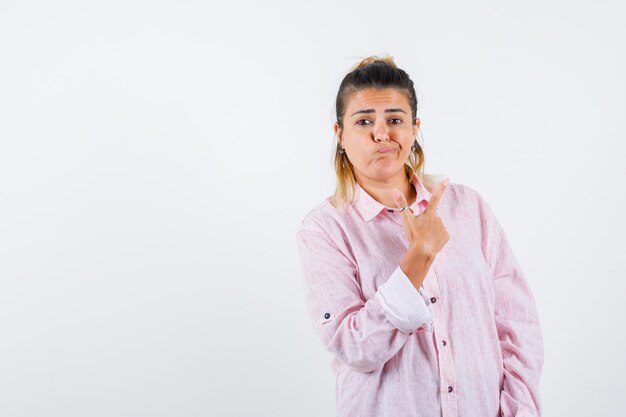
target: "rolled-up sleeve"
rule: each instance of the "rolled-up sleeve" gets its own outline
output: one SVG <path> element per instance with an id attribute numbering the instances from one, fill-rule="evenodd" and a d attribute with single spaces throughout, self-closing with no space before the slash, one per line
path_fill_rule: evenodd
<path id="1" fill-rule="evenodd" d="M 358 267 L 348 253 L 332 240 L 324 230 L 301 227 L 297 233 L 297 241 L 304 281 L 304 293 L 312 324 L 318 336 L 328 351 L 354 369 L 363 372 L 370 372 L 381 367 L 400 350 L 411 333 L 430 330 L 430 324 L 434 318 L 423 296 L 414 287 L 399 266 L 379 288 L 374 297 L 365 301 L 358 279 Z"/>
<path id="2" fill-rule="evenodd" d="M 399 266 L 398 266 L 386 282 L 379 287 L 375 297 L 382 307 L 389 321 L 398 329 L 404 332 L 410 332 L 421 327 L 430 330 L 430 324 L 434 318 L 433 314 L 426 304 L 426 301 L 421 293 L 417 291 L 409 279 Z"/>
<path id="3" fill-rule="evenodd" d="M 523 273 L 509 245 L 505 233 L 486 202 L 481 198 L 481 213 L 485 239 L 483 246 L 491 272 L 495 293 L 495 307 L 494 314 L 502 355 L 504 371 L 504 382 L 500 397 L 501 416 L 508 417 L 541 416 L 540 391 L 540 376 L 543 364 L 543 340 L 535 300 Z"/>

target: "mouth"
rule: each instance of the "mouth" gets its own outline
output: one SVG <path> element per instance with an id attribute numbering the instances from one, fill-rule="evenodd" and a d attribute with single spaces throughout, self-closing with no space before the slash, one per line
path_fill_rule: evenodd
<path id="1" fill-rule="evenodd" d="M 395 153 L 396 151 L 396 149 L 392 147 L 388 147 L 386 148 L 382 148 L 378 150 L 378 153 L 388 154 L 391 153 Z"/>

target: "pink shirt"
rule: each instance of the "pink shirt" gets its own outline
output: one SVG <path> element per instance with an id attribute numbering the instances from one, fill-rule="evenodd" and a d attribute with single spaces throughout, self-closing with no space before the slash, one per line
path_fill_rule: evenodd
<path id="1" fill-rule="evenodd" d="M 409 244 L 404 236 L 399 210 L 379 204 L 357 184 L 357 201 L 343 213 L 332 206 L 328 198 L 306 215 L 297 233 L 297 239 L 304 279 L 304 293 L 314 330 L 327 350 L 333 354 L 332 367 L 336 380 L 337 416 L 382 417 L 436 416 L 451 417 L 541 416 L 539 382 L 543 361 L 543 342 L 534 297 L 509 245 L 505 234 L 488 205 L 477 192 L 468 186 L 450 183 L 444 193 L 437 211 L 451 237 L 436 258 L 418 292 L 398 266 Z M 412 181 L 417 192 L 417 199 L 411 207 L 415 214 L 422 213 L 431 196 L 416 174 Z"/>

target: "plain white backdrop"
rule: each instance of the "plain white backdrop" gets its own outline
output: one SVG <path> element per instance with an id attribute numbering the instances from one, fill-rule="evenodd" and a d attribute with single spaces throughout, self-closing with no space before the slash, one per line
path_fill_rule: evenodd
<path id="1" fill-rule="evenodd" d="M 163 416 L 333 416 L 335 403 L 330 357 L 313 332 L 304 304 L 295 233 L 302 216 L 334 191 L 331 159 L 334 100 L 341 79 L 362 57 L 375 54 L 392 56 L 415 80 L 428 171 L 475 188 L 487 200 L 503 226 L 536 297 L 545 340 L 542 396 L 545 416 L 614 416 L 621 413 L 626 364 L 622 351 L 625 340 L 626 169 L 624 165 L 626 97 L 625 8 L 620 1 L 446 1 L 377 2 L 373 1 L 276 2 L 140 1 L 0 1 L 0 415 L 4 417 Z"/>

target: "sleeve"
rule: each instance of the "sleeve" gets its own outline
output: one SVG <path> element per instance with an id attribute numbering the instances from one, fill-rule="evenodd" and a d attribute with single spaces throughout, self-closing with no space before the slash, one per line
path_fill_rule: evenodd
<path id="1" fill-rule="evenodd" d="M 486 241 L 483 247 L 493 280 L 495 292 L 495 309 L 494 314 L 502 355 L 504 374 L 503 388 L 500 394 L 500 407 L 502 417 L 541 417 L 540 392 L 540 376 L 543 365 L 543 340 L 535 301 L 524 275 L 508 243 L 505 233 L 487 203 L 480 197 L 484 234 Z"/>
<path id="2" fill-rule="evenodd" d="M 332 240 L 327 233 L 321 230 L 300 229 L 297 233 L 297 239 L 301 265 L 304 275 L 304 293 L 311 321 L 318 336 L 328 351 L 347 365 L 360 372 L 370 372 L 380 368 L 401 349 L 410 334 L 419 331 L 430 331 L 434 317 L 425 300 L 398 266 L 384 284 L 380 286 L 374 297 L 364 300 L 358 278 L 358 266 Z"/>

